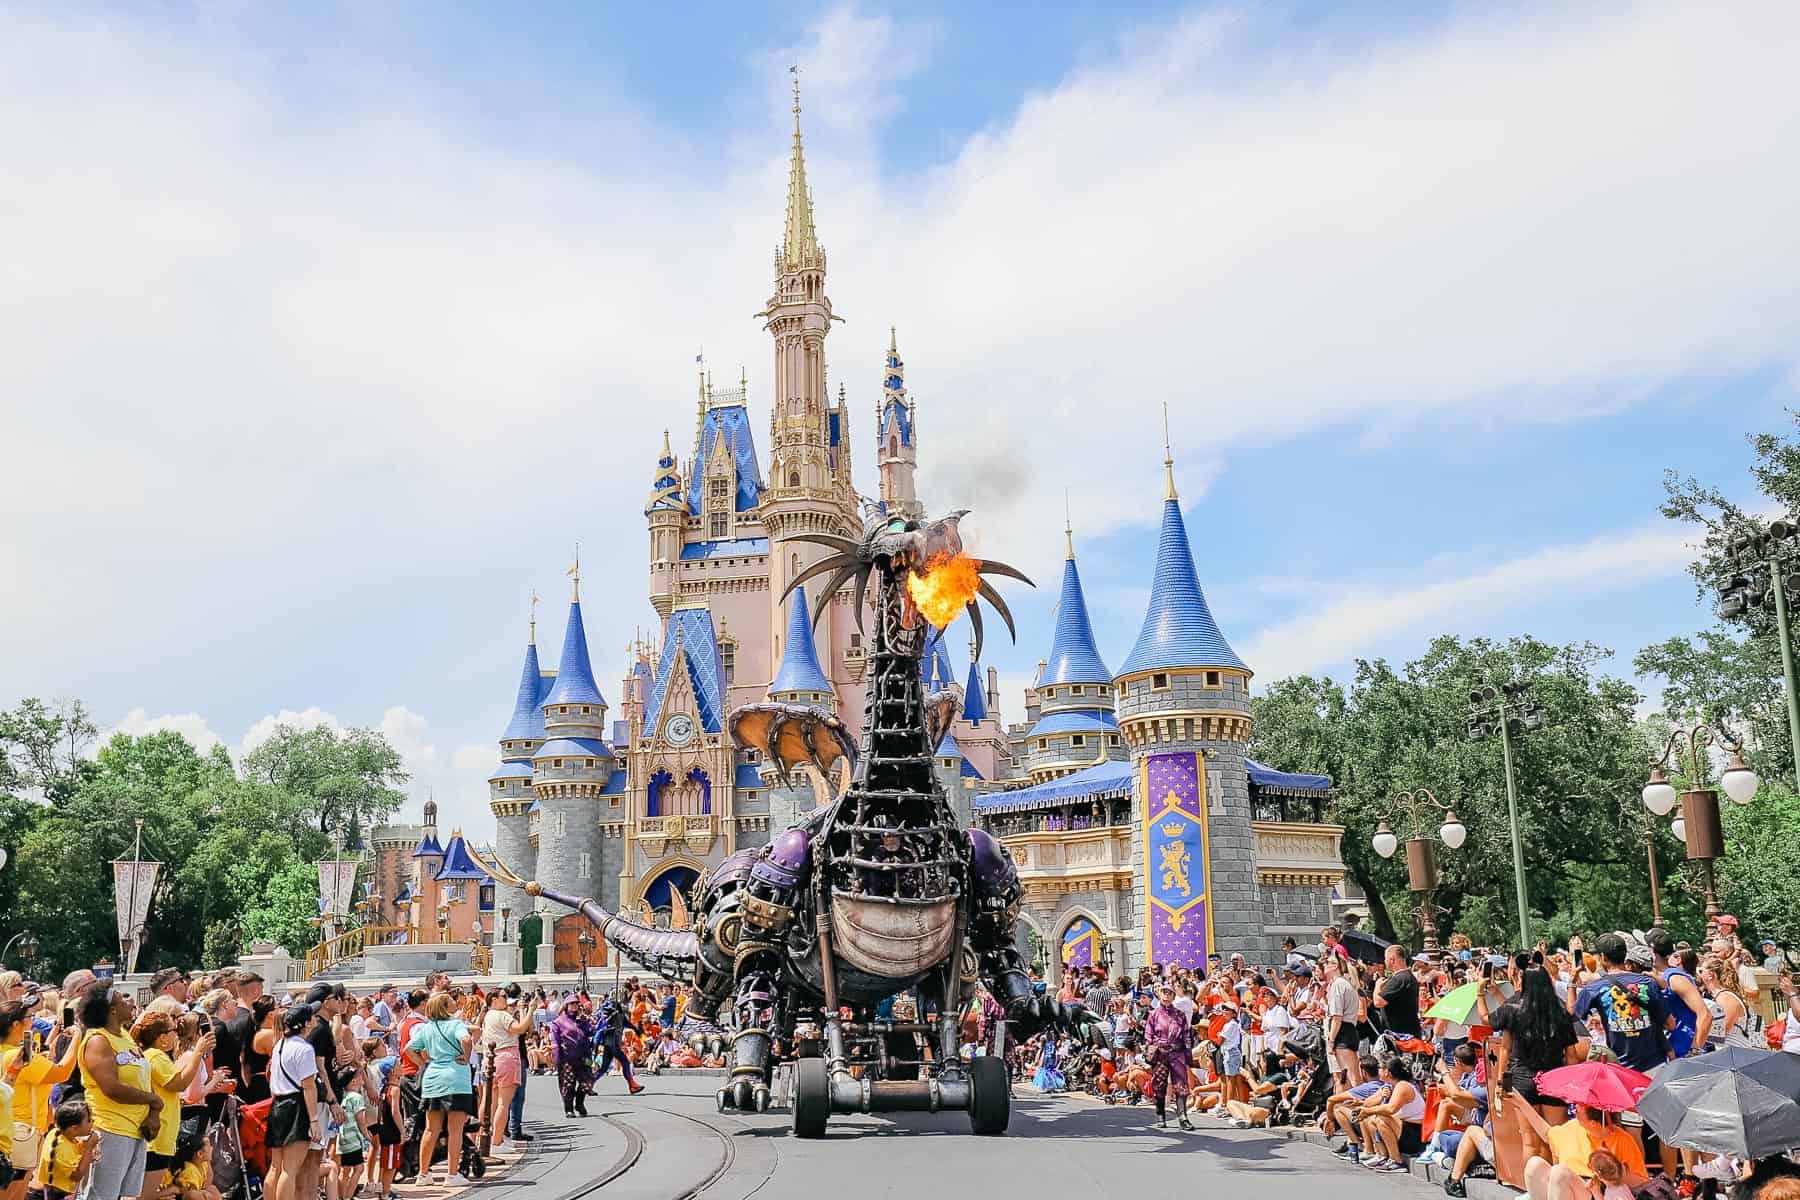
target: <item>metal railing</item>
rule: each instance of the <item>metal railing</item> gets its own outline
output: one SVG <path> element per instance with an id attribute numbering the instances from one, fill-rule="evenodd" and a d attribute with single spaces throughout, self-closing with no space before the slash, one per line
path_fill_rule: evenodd
<path id="1" fill-rule="evenodd" d="M 363 956 L 368 944 L 410 944 L 421 942 L 419 927 L 398 925 L 366 925 L 347 930 L 324 941 L 308 950 L 306 956 L 306 975 L 312 977 L 341 962 Z M 395 934 L 406 935 L 397 940 Z"/>

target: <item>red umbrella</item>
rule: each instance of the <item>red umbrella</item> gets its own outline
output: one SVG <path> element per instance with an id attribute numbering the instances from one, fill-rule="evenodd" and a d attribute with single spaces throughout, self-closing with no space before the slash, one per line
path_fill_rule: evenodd
<path id="1" fill-rule="evenodd" d="M 1613 1063 L 1594 1061 L 1587 1061 L 1539 1073 L 1536 1082 L 1541 1093 L 1609 1112 L 1622 1112 L 1634 1110 L 1643 1094 L 1653 1081 L 1648 1075 Z"/>

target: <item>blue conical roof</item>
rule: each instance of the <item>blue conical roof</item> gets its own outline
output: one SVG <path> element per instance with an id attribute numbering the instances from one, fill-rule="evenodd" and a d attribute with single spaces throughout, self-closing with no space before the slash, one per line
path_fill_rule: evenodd
<path id="1" fill-rule="evenodd" d="M 769 687 L 769 694 L 799 692 L 832 692 L 832 686 L 822 669 L 816 651 L 804 586 L 796 588 L 790 610 L 782 660 L 774 680 Z"/>
<path id="2" fill-rule="evenodd" d="M 502 737 L 502 741 L 542 739 L 544 735 L 543 713 L 539 699 L 540 685 L 540 669 L 535 641 L 528 644 L 512 716 Z"/>
<path id="3" fill-rule="evenodd" d="M 1096 648 L 1084 594 L 1075 559 L 1072 553 L 1065 561 L 1053 643 L 1040 685 L 1057 685 L 1073 683 L 1109 683 L 1113 677 Z"/>
<path id="4" fill-rule="evenodd" d="M 1134 648 L 1120 670 L 1120 676 L 1146 671 L 1176 668 L 1229 668 L 1248 670 L 1223 637 L 1214 620 L 1198 581 L 1178 499 L 1165 499 L 1154 578 L 1146 616 Z"/>
<path id="5" fill-rule="evenodd" d="M 543 703 L 547 705 L 578 704 L 605 705 L 593 675 L 581 612 L 580 603 L 577 599 L 571 603 L 556 681 Z"/>
<path id="6" fill-rule="evenodd" d="M 968 680 L 965 690 L 963 718 L 971 722 L 981 722 L 989 716 L 978 662 L 971 661 L 968 674 Z"/>
<path id="7" fill-rule="evenodd" d="M 486 872 L 476 865 L 469 851 L 461 831 L 457 829 L 444 852 L 444 861 L 434 877 L 438 880 L 477 880 L 488 883 L 489 878 Z"/>
<path id="8" fill-rule="evenodd" d="M 964 757 L 959 745 L 951 732 L 946 731 L 935 751 L 935 757 L 960 759 Z"/>

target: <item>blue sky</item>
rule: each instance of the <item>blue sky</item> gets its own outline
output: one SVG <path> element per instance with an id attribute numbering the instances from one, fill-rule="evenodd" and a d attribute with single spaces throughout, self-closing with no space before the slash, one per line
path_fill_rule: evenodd
<path id="1" fill-rule="evenodd" d="M 934 506 L 968 506 L 983 551 L 1027 566 L 1046 586 L 1014 599 L 1021 645 L 994 649 L 1009 717 L 1048 635 L 1066 486 L 1102 653 L 1116 666 L 1136 636 L 1152 556 L 1165 402 L 1200 573 L 1224 631 L 1264 681 L 1298 671 L 1344 675 L 1355 656 L 1413 657 L 1438 632 L 1595 640 L 1620 652 L 1704 625 L 1680 531 L 1655 513 L 1669 466 L 1749 496 L 1747 434 L 1785 421 L 1800 330 L 1800 97 L 1780 83 L 1797 18 L 1788 5 L 1748 6 L 1731 23 L 1652 6 L 1178 5 L 468 6 L 16 8 L 0 55 L 0 123 L 14 216 L 0 228 L 0 443 L 0 510 L 18 515 L 0 557 L 0 698 L 82 696 L 110 729 L 172 728 L 240 750 L 281 719 L 384 727 L 453 817 L 485 829 L 485 779 L 515 680 L 529 587 L 551 600 L 543 651 L 555 655 L 568 556 L 583 543 L 590 639 L 609 695 L 634 625 L 647 624 L 641 504 L 664 426 L 687 452 L 697 348 L 723 373 L 746 367 L 758 431 L 765 430 L 770 347 L 750 315 L 766 297 L 786 171 L 789 63 L 802 65 L 808 162 L 840 325 L 828 348 L 865 448 L 888 324 L 895 324 L 922 419 L 921 488 Z"/>

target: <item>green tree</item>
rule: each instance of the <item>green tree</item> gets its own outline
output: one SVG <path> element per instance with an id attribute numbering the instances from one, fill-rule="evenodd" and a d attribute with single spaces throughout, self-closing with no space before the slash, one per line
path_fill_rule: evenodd
<path id="1" fill-rule="evenodd" d="M 340 732 L 326 727 L 302 729 L 280 725 L 272 738 L 245 756 L 241 770 L 246 780 L 269 785 L 306 802 L 294 815 L 295 821 L 306 820 L 329 839 L 334 832 L 345 836 L 345 846 L 357 846 L 361 831 L 374 827 L 398 809 L 405 797 L 397 787 L 409 778 L 399 753 L 377 730 L 355 729 Z M 297 824 L 290 831 L 296 842 L 302 834 Z"/>
<path id="2" fill-rule="evenodd" d="M 240 928 L 245 941 L 265 939 L 278 942 L 294 955 L 303 955 L 316 939 L 315 921 L 318 917 L 318 875 L 315 867 L 308 863 L 294 861 L 268 880 L 260 893 L 251 899 L 240 920 Z"/>
<path id="3" fill-rule="evenodd" d="M 1384 660 L 1358 661 L 1351 687 L 1305 677 L 1278 681 L 1254 701 L 1253 755 L 1279 769 L 1328 772 L 1334 779 L 1333 819 L 1347 827 L 1342 852 L 1351 876 L 1368 896 L 1378 932 L 1410 936 L 1416 926 L 1402 856 L 1383 861 L 1371 849 L 1370 836 L 1382 816 L 1398 819 L 1399 836 L 1434 833 L 1441 817 L 1427 811 L 1413 824 L 1393 804 L 1398 793 L 1423 786 L 1454 807 L 1471 832 L 1462 850 L 1440 852 L 1440 928 L 1487 932 L 1492 942 L 1510 943 L 1517 930 L 1504 772 L 1497 740 L 1472 742 L 1467 738 L 1468 695 L 1474 685 L 1525 680 L 1546 715 L 1545 726 L 1515 740 L 1521 834 L 1535 930 L 1549 930 L 1548 914 L 1588 929 L 1613 927 L 1629 914 L 1641 926 L 1649 910 L 1647 876 L 1638 842 L 1619 838 L 1621 803 L 1642 788 L 1644 746 L 1634 721 L 1636 690 L 1597 671 L 1609 652 L 1588 644 L 1557 646 L 1524 636 L 1503 642 L 1442 636 L 1398 672 Z"/>

